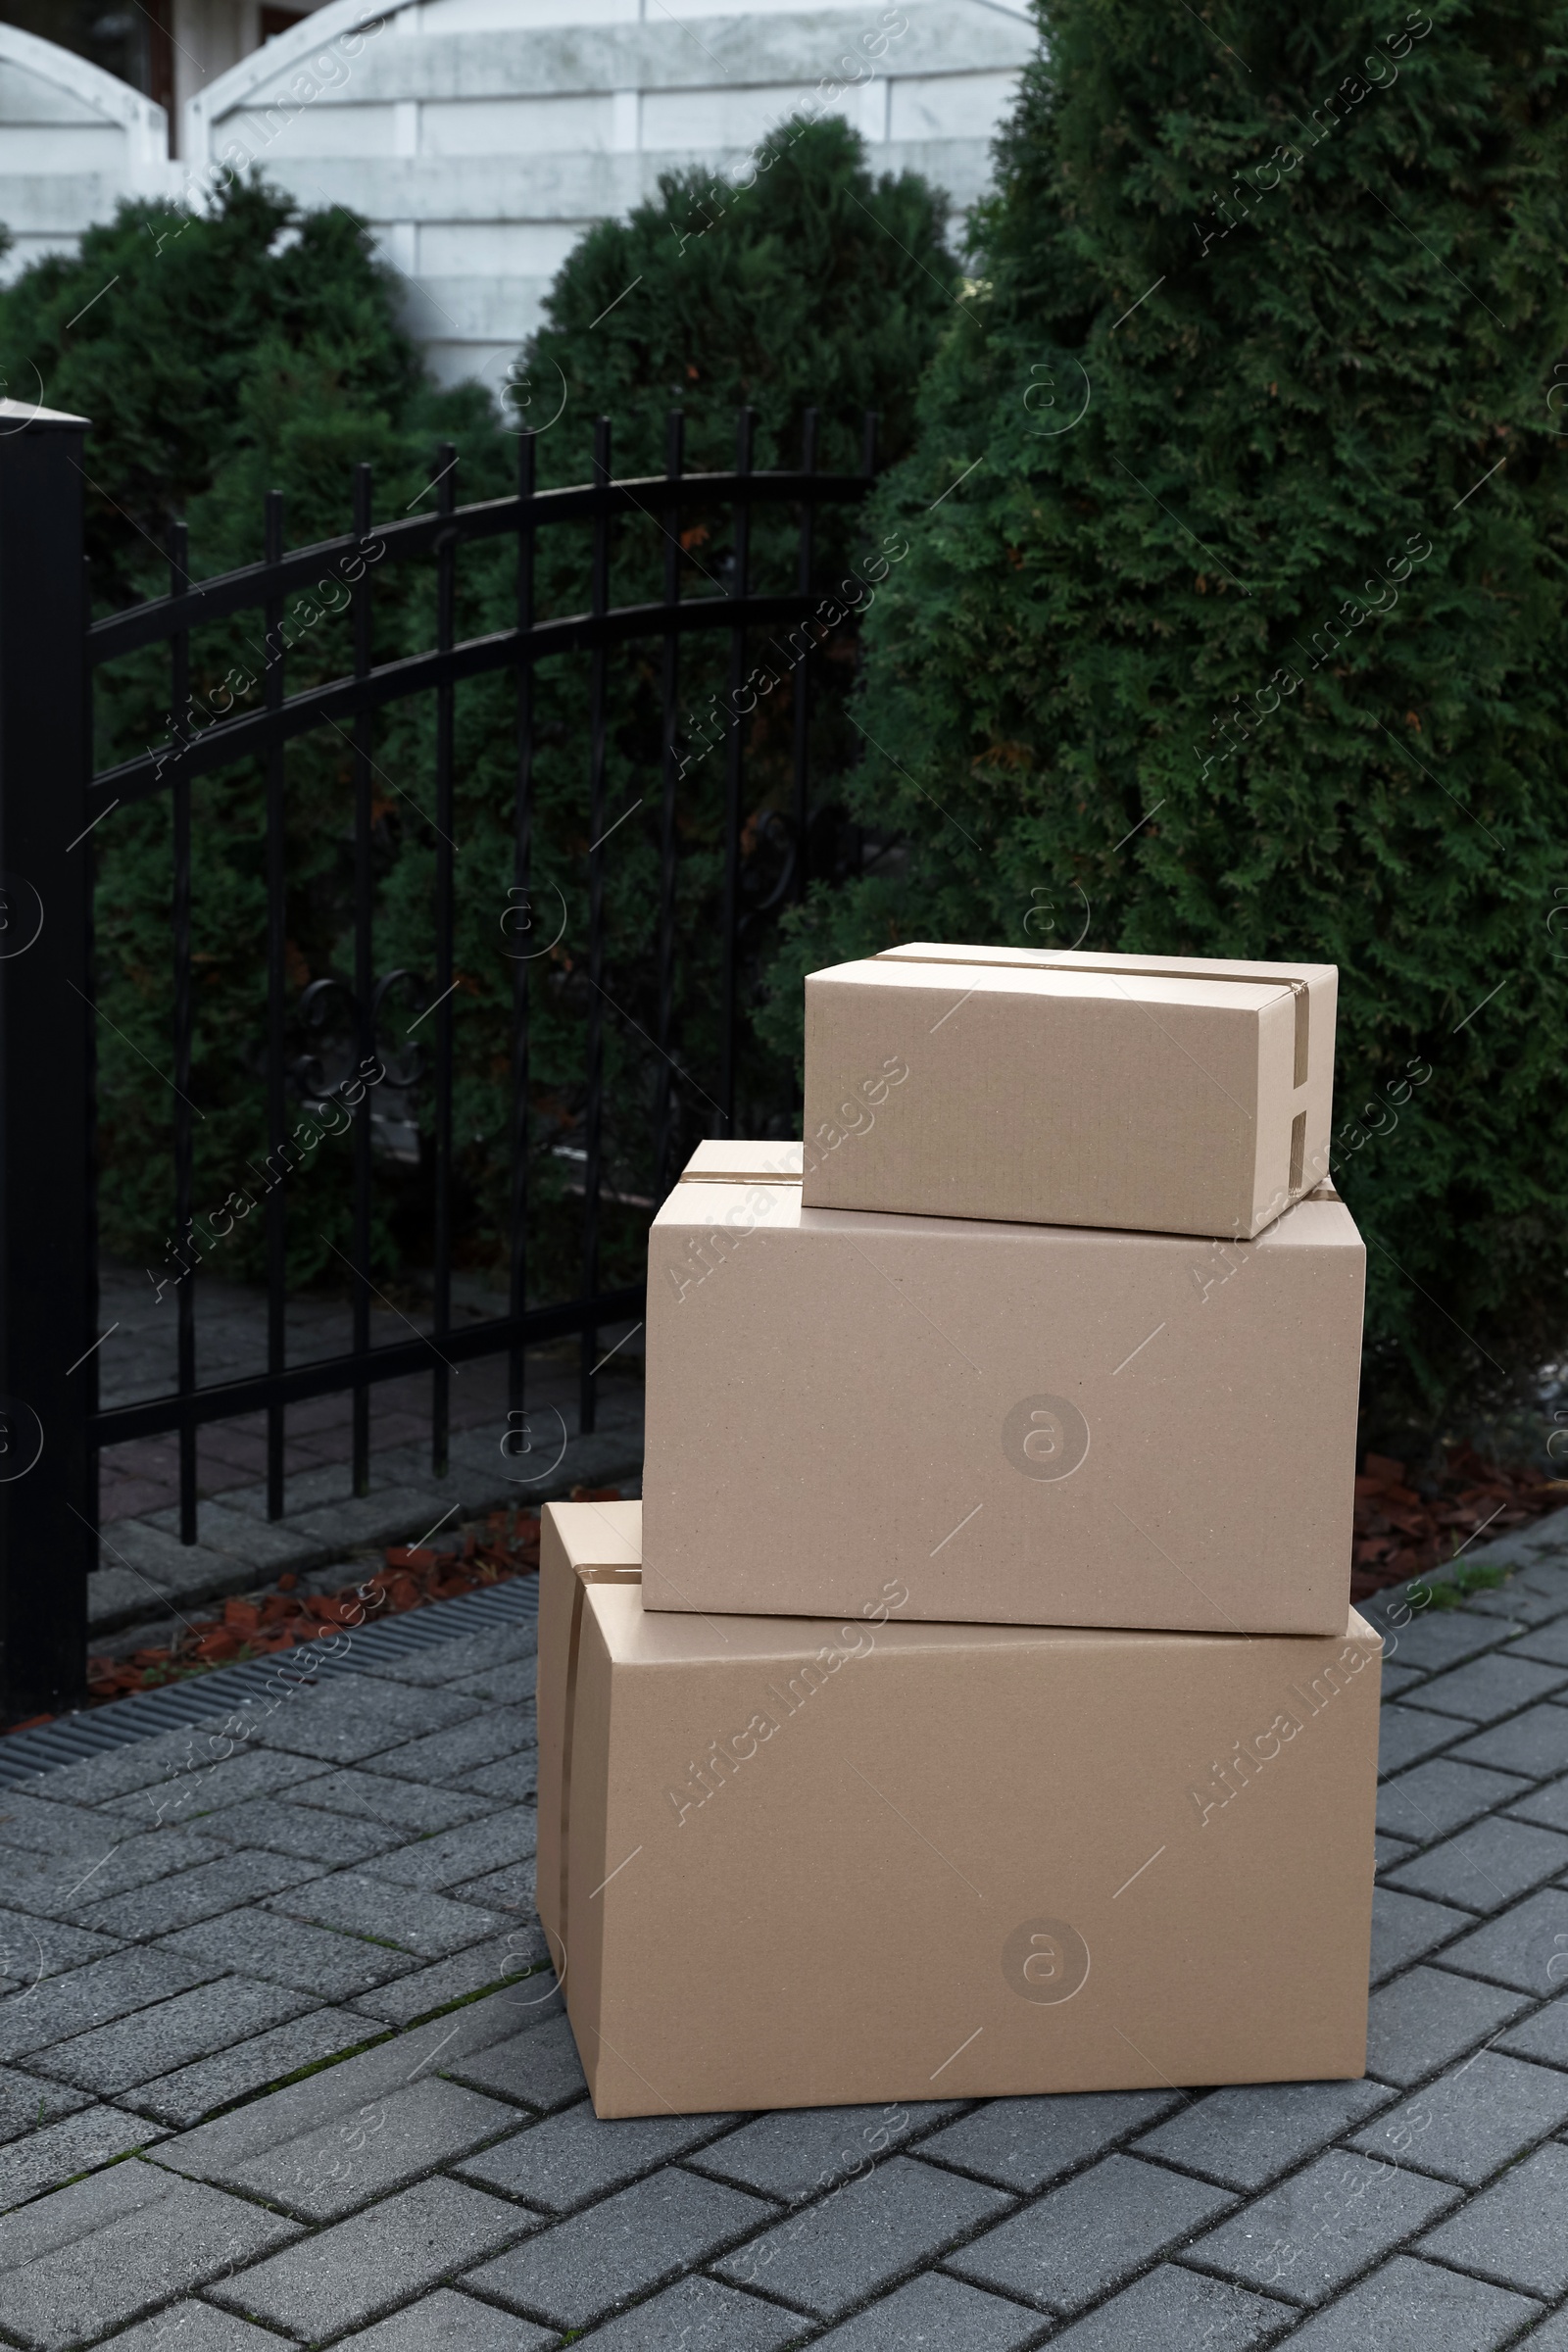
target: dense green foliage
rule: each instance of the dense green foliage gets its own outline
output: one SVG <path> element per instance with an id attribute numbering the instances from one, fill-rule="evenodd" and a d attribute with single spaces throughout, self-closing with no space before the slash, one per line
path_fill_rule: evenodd
<path id="1" fill-rule="evenodd" d="M 1336 1174 L 1369 1240 L 1369 1419 L 1391 1437 L 1506 1387 L 1559 1350 L 1568 1328 L 1568 1106 L 1561 1080 L 1564 904 L 1568 899 L 1565 401 L 1568 397 L 1568 7 L 1433 0 L 1429 17 L 1270 0 L 1193 11 L 1176 0 L 1042 0 L 1044 45 L 1002 144 L 1000 189 L 978 223 L 981 279 L 924 385 L 919 446 L 885 486 L 878 520 L 906 529 L 913 549 L 869 618 L 860 812 L 908 836 L 907 869 L 813 900 L 777 973 L 771 1033 L 784 1045 L 798 1020 L 799 971 L 902 936 L 1335 961 L 1342 969 Z"/>
<path id="2" fill-rule="evenodd" d="M 511 489 L 525 425 L 544 484 L 589 478 L 596 414 L 612 417 L 616 472 L 661 469 L 671 398 L 686 411 L 688 468 L 729 465 L 739 404 L 756 408 L 758 466 L 797 462 L 807 408 L 821 410 L 821 462 L 854 469 L 865 407 L 882 412 L 884 445 L 901 455 L 913 429 L 913 388 L 953 301 L 941 200 L 914 178 L 873 180 L 856 135 L 834 121 L 787 125 L 757 155 L 748 189 L 716 192 L 699 173 L 673 178 L 626 223 L 595 229 L 566 263 L 500 416 L 477 385 L 438 393 L 399 326 L 396 282 L 372 261 L 366 227 L 341 210 L 304 214 L 264 185 L 233 186 L 206 216 L 139 203 L 85 237 L 78 256 L 35 264 L 0 299 L 0 366 L 13 389 L 88 416 L 88 532 L 98 612 L 167 591 L 169 524 L 184 518 L 196 581 L 262 556 L 265 494 L 284 493 L 286 546 L 309 545 L 349 528 L 355 465 L 372 466 L 377 520 L 432 508 L 445 439 L 461 453 L 446 491 L 465 502 Z M 529 932 L 510 896 L 518 771 L 515 680 L 503 672 L 465 683 L 455 693 L 456 1052 L 460 1258 L 480 1269 L 500 1262 L 507 1223 L 514 974 L 525 971 L 530 1042 L 531 1291 L 574 1287 L 587 1029 L 596 999 L 584 972 L 590 831 L 588 657 L 565 656 L 535 673 Z M 162 1268 L 173 1239 L 172 802 L 167 789 L 116 811 L 97 831 L 102 1229 L 109 1248 Z M 642 1034 L 655 1032 L 663 690 L 658 645 L 631 641 L 610 655 L 603 822 L 617 823 L 605 857 L 607 1182 L 606 1278 L 627 1279 L 637 1266 L 662 1062 Z M 265 1153 L 265 801 L 255 759 L 193 783 L 195 1205 L 198 1247 Z M 679 961 L 669 1148 L 711 1126 L 724 755 L 701 717 L 728 677 L 729 631 L 686 637 L 677 679 Z M 435 699 L 426 694 L 383 710 L 373 736 L 374 970 L 414 975 L 388 1005 L 386 1044 L 398 1048 L 435 968 Z M 287 749 L 289 1051 L 310 1049 L 294 1009 L 310 981 L 353 975 L 354 759 L 348 734 L 330 725 Z M 261 705 L 279 651 L 258 612 L 192 632 L 190 701 L 172 711 L 168 652 L 154 648 L 98 673 L 97 760 L 100 768 Z M 758 969 L 789 860 L 789 694 L 773 693 L 747 722 L 743 935 Z M 350 1231 L 349 1151 L 321 1147 L 288 1189 L 291 1275 L 337 1277 Z M 378 1161 L 373 1253 L 381 1278 L 429 1264 L 429 1057 L 415 1096 L 426 1151 L 419 1170 Z M 288 692 L 353 667 L 343 566 L 323 562 L 321 586 L 289 598 L 281 631 Z M 424 560 L 371 570 L 376 661 L 430 647 L 436 626 L 434 564 Z M 516 543 L 506 535 L 461 551 L 454 625 L 459 640 L 512 625 L 516 613 Z M 683 597 L 723 593 L 733 557 L 730 509 L 697 496 L 682 513 L 677 571 Z M 538 534 L 534 604 L 542 617 L 588 605 L 589 533 L 573 524 Z M 611 599 L 660 599 L 669 539 L 654 510 L 614 526 Z M 853 623 L 823 633 L 813 749 L 819 775 L 846 760 L 853 737 L 839 714 L 855 648 Z M 753 586 L 795 586 L 796 512 L 759 507 L 753 528 Z M 791 1091 L 787 1058 L 759 1053 L 748 1038 L 741 1086 L 752 1118 L 783 1118 Z M 208 1258 L 223 1274 L 255 1274 L 262 1260 L 261 1217 L 248 1218 Z M 841 514 L 819 532 L 819 568 L 860 558 L 860 519 Z"/>

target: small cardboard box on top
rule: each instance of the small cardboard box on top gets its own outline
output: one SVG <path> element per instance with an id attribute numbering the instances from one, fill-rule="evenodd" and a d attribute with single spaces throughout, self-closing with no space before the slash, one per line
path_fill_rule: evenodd
<path id="1" fill-rule="evenodd" d="M 914 944 L 807 976 L 804 1116 L 806 1205 L 1250 1239 L 1328 1174 L 1337 990 L 1334 966 Z"/>
<path id="2" fill-rule="evenodd" d="M 703 1143 L 650 1229 L 643 1604 L 650 1609 L 830 1615 L 858 1608 L 869 1560 L 907 1586 L 910 1618 L 1327 1636 L 1342 1629 L 1348 1604 L 1364 1250 L 1348 1208 L 1325 1187 L 1247 1244 L 1202 1242 L 1179 1236 L 813 1209 L 801 1203 L 798 1145 Z"/>
<path id="3" fill-rule="evenodd" d="M 639 1507 L 628 1504 L 550 1504 L 544 1512 L 539 1662 L 538 1898 L 597 2114 L 603 2117 L 1354 2077 L 1364 2071 L 1381 1642 L 1352 1611 L 1327 1641 L 910 1624 L 880 1560 L 867 1559 L 858 1606 L 830 1622 L 645 1613 L 638 1582 Z"/>

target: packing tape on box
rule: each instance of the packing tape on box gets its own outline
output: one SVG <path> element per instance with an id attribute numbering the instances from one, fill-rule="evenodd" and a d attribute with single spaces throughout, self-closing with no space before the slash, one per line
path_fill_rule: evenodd
<path id="1" fill-rule="evenodd" d="M 888 960 L 907 964 L 937 964 L 973 969 L 1049 971 L 1108 977 L 1118 981 L 1143 978 L 1212 981 L 1223 984 L 1275 986 L 1290 990 L 1294 998 L 1294 1085 L 1298 1090 L 1307 1082 L 1309 1062 L 1310 992 L 1306 982 L 1260 971 L 1212 972 L 1147 966 L 1139 970 L 1086 960 L 1069 963 L 1054 961 L 1044 954 L 1013 956 L 972 956 L 957 951 L 942 954 L 919 953 L 896 949 L 879 952 L 871 960 Z"/>

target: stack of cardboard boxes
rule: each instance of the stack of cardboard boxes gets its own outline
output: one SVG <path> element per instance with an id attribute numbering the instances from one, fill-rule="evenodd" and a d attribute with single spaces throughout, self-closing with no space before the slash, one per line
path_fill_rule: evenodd
<path id="1" fill-rule="evenodd" d="M 541 1607 L 538 1902 L 601 2116 L 1357 2076 L 1364 2063 L 1380 1642 L 1348 1603 L 1364 1249 L 1328 1183 L 1336 974 L 1326 968 L 915 945 L 807 981 L 806 1144 L 703 1144 L 651 1229 L 645 1501 L 547 1510 Z"/>

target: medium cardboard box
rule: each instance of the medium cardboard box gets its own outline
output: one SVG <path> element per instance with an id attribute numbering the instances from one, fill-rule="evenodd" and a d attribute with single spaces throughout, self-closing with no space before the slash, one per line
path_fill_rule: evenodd
<path id="1" fill-rule="evenodd" d="M 645 1601 L 650 1609 L 827 1615 L 858 1607 L 869 1560 L 907 1584 L 910 1615 L 926 1619 L 1328 1635 L 1342 1628 L 1348 1603 L 1364 1250 L 1349 1212 L 1326 1187 L 1248 1243 L 803 1207 L 793 1145 L 705 1143 L 650 1228 Z"/>
<path id="2" fill-rule="evenodd" d="M 807 1205 L 1250 1238 L 1328 1174 L 1337 984 L 1336 967 L 918 944 L 809 975 L 806 982 L 805 1122 Z"/>
<path id="3" fill-rule="evenodd" d="M 1326 1641 L 909 1624 L 875 1553 L 861 1561 L 859 1605 L 830 1622 L 645 1614 L 637 1580 L 637 1504 L 546 1506 L 540 1617 L 538 1898 L 597 2113 L 605 2117 L 1360 2076 L 1364 2069 L 1380 1668 L 1380 1640 L 1353 1611 Z"/>

